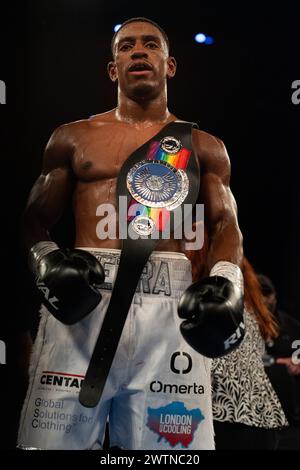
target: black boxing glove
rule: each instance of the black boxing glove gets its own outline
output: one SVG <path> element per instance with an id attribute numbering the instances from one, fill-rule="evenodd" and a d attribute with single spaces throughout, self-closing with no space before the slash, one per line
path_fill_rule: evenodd
<path id="1" fill-rule="evenodd" d="M 79 321 L 91 312 L 99 303 L 102 297 L 98 288 L 104 281 L 105 275 L 103 268 L 95 256 L 86 251 L 77 249 L 59 249 L 57 245 L 53 242 L 39 242 L 31 248 L 29 262 L 32 270 L 36 278 L 36 284 L 42 297 L 42 301 L 51 314 L 64 324 L 70 325 Z"/>
<path id="2" fill-rule="evenodd" d="M 213 275 L 191 285 L 184 293 L 179 301 L 178 310 L 179 317 L 186 319 L 180 326 L 180 330 L 184 338 L 191 347 L 206 357 L 213 358 L 226 355 L 239 346 L 245 335 L 245 327 L 243 319 L 244 304 L 243 299 L 243 287 L 241 275 L 239 268 L 231 263 L 223 262 L 219 262 L 213 269 L 211 274 L 215 273 L 228 275 L 228 267 L 230 271 L 235 270 L 235 274 L 238 274 L 238 282 L 234 282 L 220 275 Z"/>

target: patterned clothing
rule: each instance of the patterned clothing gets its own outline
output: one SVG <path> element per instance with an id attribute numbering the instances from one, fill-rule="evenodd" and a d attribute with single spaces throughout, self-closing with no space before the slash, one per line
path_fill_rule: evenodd
<path id="1" fill-rule="evenodd" d="M 266 374 L 262 360 L 265 349 L 265 344 L 254 316 L 245 310 L 244 316 L 246 327 L 246 332 L 244 340 L 238 348 L 226 356 L 219 358 L 213 360 L 212 367 L 213 381 L 212 385 L 213 391 L 213 416 L 215 421 L 242 423 L 246 425 L 267 428 L 278 428 L 289 425 L 277 396 Z"/>

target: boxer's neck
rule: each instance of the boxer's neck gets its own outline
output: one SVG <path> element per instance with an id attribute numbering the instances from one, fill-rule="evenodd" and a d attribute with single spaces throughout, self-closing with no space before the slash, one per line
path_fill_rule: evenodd
<path id="1" fill-rule="evenodd" d="M 165 95 L 161 96 L 161 95 L 154 99 L 137 102 L 123 95 L 119 96 L 118 105 L 115 111 L 116 120 L 127 122 L 133 124 L 137 124 L 152 125 L 167 122 L 171 115 L 167 107 L 167 100 Z"/>

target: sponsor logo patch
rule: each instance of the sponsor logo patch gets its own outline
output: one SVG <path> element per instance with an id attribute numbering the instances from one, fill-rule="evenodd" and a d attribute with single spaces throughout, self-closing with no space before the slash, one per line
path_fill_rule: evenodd
<path id="1" fill-rule="evenodd" d="M 79 391 L 84 377 L 83 375 L 64 373 L 65 372 L 43 371 L 43 372 L 40 378 L 40 384 L 43 386 L 48 386 L 56 388 L 58 390 L 69 390 L 67 391 L 75 390 Z"/>
<path id="2" fill-rule="evenodd" d="M 148 407 L 148 414 L 147 427 L 152 431 L 158 435 L 158 442 L 164 439 L 169 443 L 172 448 L 179 444 L 183 447 L 187 448 L 193 440 L 195 432 L 200 424 L 205 418 L 200 409 L 196 408 L 189 411 L 182 402 L 172 402 L 172 403 L 162 407 L 156 408 L 152 408 Z"/>

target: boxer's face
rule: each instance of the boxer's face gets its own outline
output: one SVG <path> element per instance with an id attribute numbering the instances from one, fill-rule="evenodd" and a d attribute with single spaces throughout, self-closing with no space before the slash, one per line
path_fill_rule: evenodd
<path id="1" fill-rule="evenodd" d="M 158 96 L 164 90 L 166 83 L 166 77 L 170 78 L 174 76 L 176 71 L 176 62 L 174 58 L 168 56 L 168 48 L 163 36 L 159 30 L 154 26 L 145 22 L 134 22 L 123 27 L 117 35 L 114 46 L 114 61 L 108 64 L 108 69 L 110 77 L 113 81 L 118 81 L 120 90 L 127 96 L 133 99 L 152 99 Z"/>

